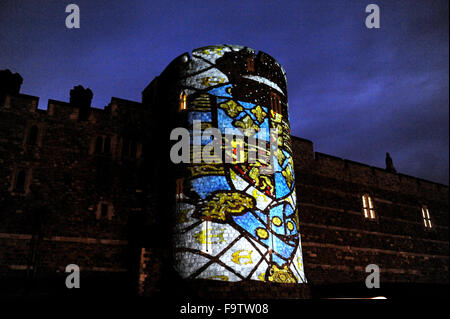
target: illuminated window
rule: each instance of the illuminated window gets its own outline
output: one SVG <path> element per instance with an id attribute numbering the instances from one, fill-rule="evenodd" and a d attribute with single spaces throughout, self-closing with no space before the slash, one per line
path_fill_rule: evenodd
<path id="1" fill-rule="evenodd" d="M 270 101 L 271 109 L 275 112 L 279 114 L 281 114 L 281 104 L 280 97 L 275 93 L 271 92 L 270 95 Z"/>
<path id="2" fill-rule="evenodd" d="M 180 104 L 179 109 L 180 111 L 188 109 L 187 108 L 187 96 L 185 92 L 183 90 L 180 94 L 179 101 Z"/>
<path id="3" fill-rule="evenodd" d="M 425 228 L 427 228 L 431 229 L 432 227 L 431 219 L 430 216 L 429 211 L 427 207 L 428 206 L 422 206 L 422 215 Z"/>
<path id="4" fill-rule="evenodd" d="M 375 219 L 376 217 L 372 199 L 368 194 L 364 194 L 362 197 L 363 209 L 364 217 L 370 219 Z"/>

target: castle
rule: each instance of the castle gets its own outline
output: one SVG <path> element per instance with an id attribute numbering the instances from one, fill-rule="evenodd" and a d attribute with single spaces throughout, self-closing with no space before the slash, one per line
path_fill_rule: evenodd
<path id="1" fill-rule="evenodd" d="M 296 298 L 380 294 L 365 287 L 366 266 L 373 264 L 379 266 L 381 286 L 385 294 L 424 294 L 448 284 L 448 186 L 397 173 L 391 159 L 387 154 L 385 170 L 313 151 L 313 142 L 290 135 L 285 75 L 280 65 L 269 55 L 243 47 L 225 45 L 201 48 L 179 56 L 142 91 L 142 103 L 113 97 L 104 110 L 91 107 L 92 92 L 78 85 L 71 90 L 69 103 L 50 99 L 46 110 L 38 109 L 38 97 L 20 93 L 22 78 L 8 70 L 0 72 L 0 220 L 0 296 L 75 294 L 109 294 L 129 296 L 166 296 L 174 293 L 169 287 L 176 283 L 179 297 L 186 295 L 221 298 Z M 279 125 L 281 141 L 274 176 L 264 176 L 244 165 L 224 166 L 174 165 L 170 158 L 170 131 L 177 126 L 191 128 L 193 119 L 203 119 L 202 129 L 229 125 L 261 128 L 265 122 L 272 127 Z M 66 265 L 77 264 L 81 272 L 82 289 L 66 289 Z M 211 253 L 208 237 L 215 237 L 235 248 L 234 255 L 228 256 L 224 247 Z M 218 202 L 233 203 L 233 208 L 212 214 L 206 209 Z M 244 221 L 260 215 L 260 227 Z M 221 233 L 210 233 L 216 224 L 227 230 Z M 272 198 L 273 203 L 265 206 L 260 197 Z M 282 233 L 276 233 L 279 225 L 284 225 Z M 193 182 L 199 176 L 204 179 L 202 183 Z M 278 237 L 284 240 L 273 244 Z"/>

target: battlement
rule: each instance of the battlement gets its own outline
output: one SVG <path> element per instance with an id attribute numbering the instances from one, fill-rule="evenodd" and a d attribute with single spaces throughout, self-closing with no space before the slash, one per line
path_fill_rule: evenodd
<path id="1" fill-rule="evenodd" d="M 428 198 L 432 197 L 446 198 L 449 186 L 400 173 L 390 172 L 385 169 L 319 152 L 315 152 L 312 141 L 298 137 L 292 135 L 296 170 L 312 169 L 318 174 L 364 185 L 408 193 L 418 195 L 426 193 Z M 0 104 L 0 110 L 19 112 L 34 113 L 64 121 L 77 121 L 80 116 L 80 111 L 83 107 L 77 99 L 68 102 L 49 99 L 46 109 L 38 109 L 39 97 L 13 91 L 8 88 L 0 88 L 0 91 L 5 92 L 3 104 Z M 149 110 L 148 105 L 154 104 L 155 100 L 148 100 L 143 103 L 116 97 L 112 97 L 110 103 L 102 109 L 89 106 L 89 113 L 86 120 L 92 123 L 114 121 L 122 115 L 131 112 L 145 112 Z M 143 90 L 143 101 L 146 96 L 155 97 L 161 87 L 159 83 L 164 77 L 185 60 L 186 55 L 190 58 L 189 63 L 194 63 L 187 52 L 172 61 L 170 65 Z M 263 52 L 259 52 L 255 57 L 269 64 L 275 64 L 284 72 L 281 66 L 271 57 Z M 206 47 L 193 50 L 193 56 L 200 55 L 203 50 L 213 50 L 218 47 Z M 11 72 L 1 71 L 8 77 L 12 76 L 17 79 L 22 79 L 16 72 L 14 76 Z M 245 54 L 254 54 L 254 50 L 245 47 Z M 236 50 L 236 46 L 230 46 L 230 50 Z"/>
<path id="2" fill-rule="evenodd" d="M 364 185 L 368 188 L 377 188 L 430 199 L 432 198 L 445 201 L 448 196 L 448 186 L 438 183 L 400 173 L 390 172 L 385 169 L 350 160 L 319 152 L 314 152 L 313 143 L 308 140 L 292 136 L 296 170 L 310 170 L 319 175 L 351 183 Z"/>
<path id="3" fill-rule="evenodd" d="M 111 119 L 124 112 L 130 112 L 139 110 L 143 111 L 143 104 L 135 101 L 112 97 L 110 103 L 103 108 L 95 108 L 90 105 L 90 98 L 86 101 L 72 96 L 69 102 L 49 99 L 46 109 L 38 109 L 39 97 L 21 93 L 20 92 L 14 93 L 9 92 L 4 94 L 4 98 L 2 103 L 0 103 L 0 110 L 15 112 L 19 112 L 36 113 L 65 120 L 79 120 L 83 118 L 88 121 L 94 122 L 99 119 Z"/>
<path id="4" fill-rule="evenodd" d="M 9 109 L 10 111 L 14 110 L 16 112 L 27 112 L 45 114 L 48 116 L 57 117 L 61 119 L 66 119 L 75 120 L 79 118 L 80 111 L 82 107 L 76 104 L 68 102 L 51 99 L 48 100 L 47 109 L 38 109 L 39 97 L 29 95 L 20 93 L 16 95 L 6 95 L 3 105 L 0 105 L 0 109 Z M 89 112 L 91 115 L 86 119 L 91 121 L 98 117 L 107 117 L 111 118 L 118 115 L 120 110 L 124 111 L 143 110 L 142 103 L 130 100 L 112 97 L 110 103 L 102 109 L 102 108 L 89 107 Z"/>

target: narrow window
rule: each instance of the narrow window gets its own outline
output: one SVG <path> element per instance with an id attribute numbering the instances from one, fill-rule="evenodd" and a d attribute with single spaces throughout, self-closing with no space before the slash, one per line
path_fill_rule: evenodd
<path id="1" fill-rule="evenodd" d="M 25 181 L 26 175 L 24 170 L 22 170 L 17 173 L 16 177 L 14 190 L 15 192 L 24 193 L 25 191 Z"/>
<path id="2" fill-rule="evenodd" d="M 271 109 L 276 113 L 281 114 L 281 102 L 279 96 L 275 93 L 271 92 L 270 95 L 270 101 Z"/>
<path id="3" fill-rule="evenodd" d="M 254 59 L 253 57 L 249 57 L 248 59 L 247 57 L 247 70 L 251 72 L 254 72 L 255 71 L 254 64 Z"/>
<path id="4" fill-rule="evenodd" d="M 136 158 L 137 154 L 137 145 L 135 141 L 132 141 L 130 147 L 130 157 L 132 158 Z"/>
<path id="5" fill-rule="evenodd" d="M 123 141 L 122 150 L 122 156 L 129 156 L 130 142 L 128 139 L 124 139 Z"/>
<path id="6" fill-rule="evenodd" d="M 109 201 L 101 200 L 103 201 L 98 202 L 97 207 L 95 214 L 97 220 L 104 219 L 106 219 L 111 220 L 114 215 L 114 208 L 111 202 Z"/>
<path id="7" fill-rule="evenodd" d="M 370 219 L 375 219 L 376 217 L 372 199 L 368 194 L 364 194 L 362 197 L 363 209 L 364 217 Z"/>
<path id="8" fill-rule="evenodd" d="M 106 158 L 101 158 L 95 163 L 96 165 L 96 179 L 98 186 L 100 186 L 109 187 L 112 180 L 112 172 L 111 163 L 110 159 Z"/>
<path id="9" fill-rule="evenodd" d="M 183 90 L 180 94 L 179 101 L 180 104 L 179 109 L 180 111 L 188 109 L 187 108 L 187 97 L 185 92 Z"/>
<path id="10" fill-rule="evenodd" d="M 182 178 L 176 180 L 176 201 L 178 202 L 182 200 L 183 198 L 183 183 L 184 179 Z"/>
<path id="11" fill-rule="evenodd" d="M 422 215 L 425 228 L 427 228 L 431 229 L 432 227 L 431 219 L 430 216 L 429 211 L 427 207 L 428 206 L 422 206 Z"/>
<path id="12" fill-rule="evenodd" d="M 101 208 L 100 217 L 103 218 L 107 218 L 108 216 L 108 205 L 104 203 L 101 204 Z"/>
<path id="13" fill-rule="evenodd" d="M 30 145 L 36 145 L 37 143 L 38 131 L 38 127 L 35 125 L 34 125 L 30 128 L 27 140 L 27 144 Z"/>
<path id="14" fill-rule="evenodd" d="M 110 137 L 106 137 L 104 141 L 104 147 L 103 151 L 105 154 L 109 154 L 111 149 L 111 139 Z"/>
<path id="15" fill-rule="evenodd" d="M 95 153 L 99 154 L 100 153 L 102 152 L 103 146 L 103 137 L 99 136 L 96 139 L 95 149 Z"/>
<path id="16" fill-rule="evenodd" d="M 133 140 L 128 139 L 124 138 L 126 139 L 123 139 L 122 150 L 122 156 L 125 157 L 133 159 L 137 158 L 138 144 L 138 143 Z"/>

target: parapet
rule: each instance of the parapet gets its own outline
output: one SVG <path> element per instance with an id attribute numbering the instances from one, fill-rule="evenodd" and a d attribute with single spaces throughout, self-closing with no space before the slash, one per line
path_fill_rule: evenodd
<path id="1" fill-rule="evenodd" d="M 389 171 L 385 169 L 345 159 L 322 153 L 315 152 L 314 164 L 311 167 L 316 174 L 344 181 L 361 185 L 370 188 L 377 188 L 425 198 L 440 200 L 446 200 L 448 197 L 448 186 L 419 178 Z"/>
<path id="2" fill-rule="evenodd" d="M 51 99 L 48 100 L 47 109 L 38 109 L 39 101 L 39 97 L 29 95 L 20 93 L 20 87 L 23 81 L 22 77 L 17 73 L 13 74 L 10 70 L 0 70 L 0 108 L 8 109 L 15 112 L 21 112 L 38 113 L 63 120 L 88 120 L 94 122 L 100 119 L 111 118 L 118 116 L 120 110 L 125 112 L 130 111 L 143 110 L 142 103 L 118 98 L 112 97 L 110 103 L 102 109 L 91 107 L 91 102 L 93 97 L 93 93 L 89 88 L 85 88 L 81 85 L 74 86 L 70 91 L 69 96 L 69 102 L 62 101 Z"/>

